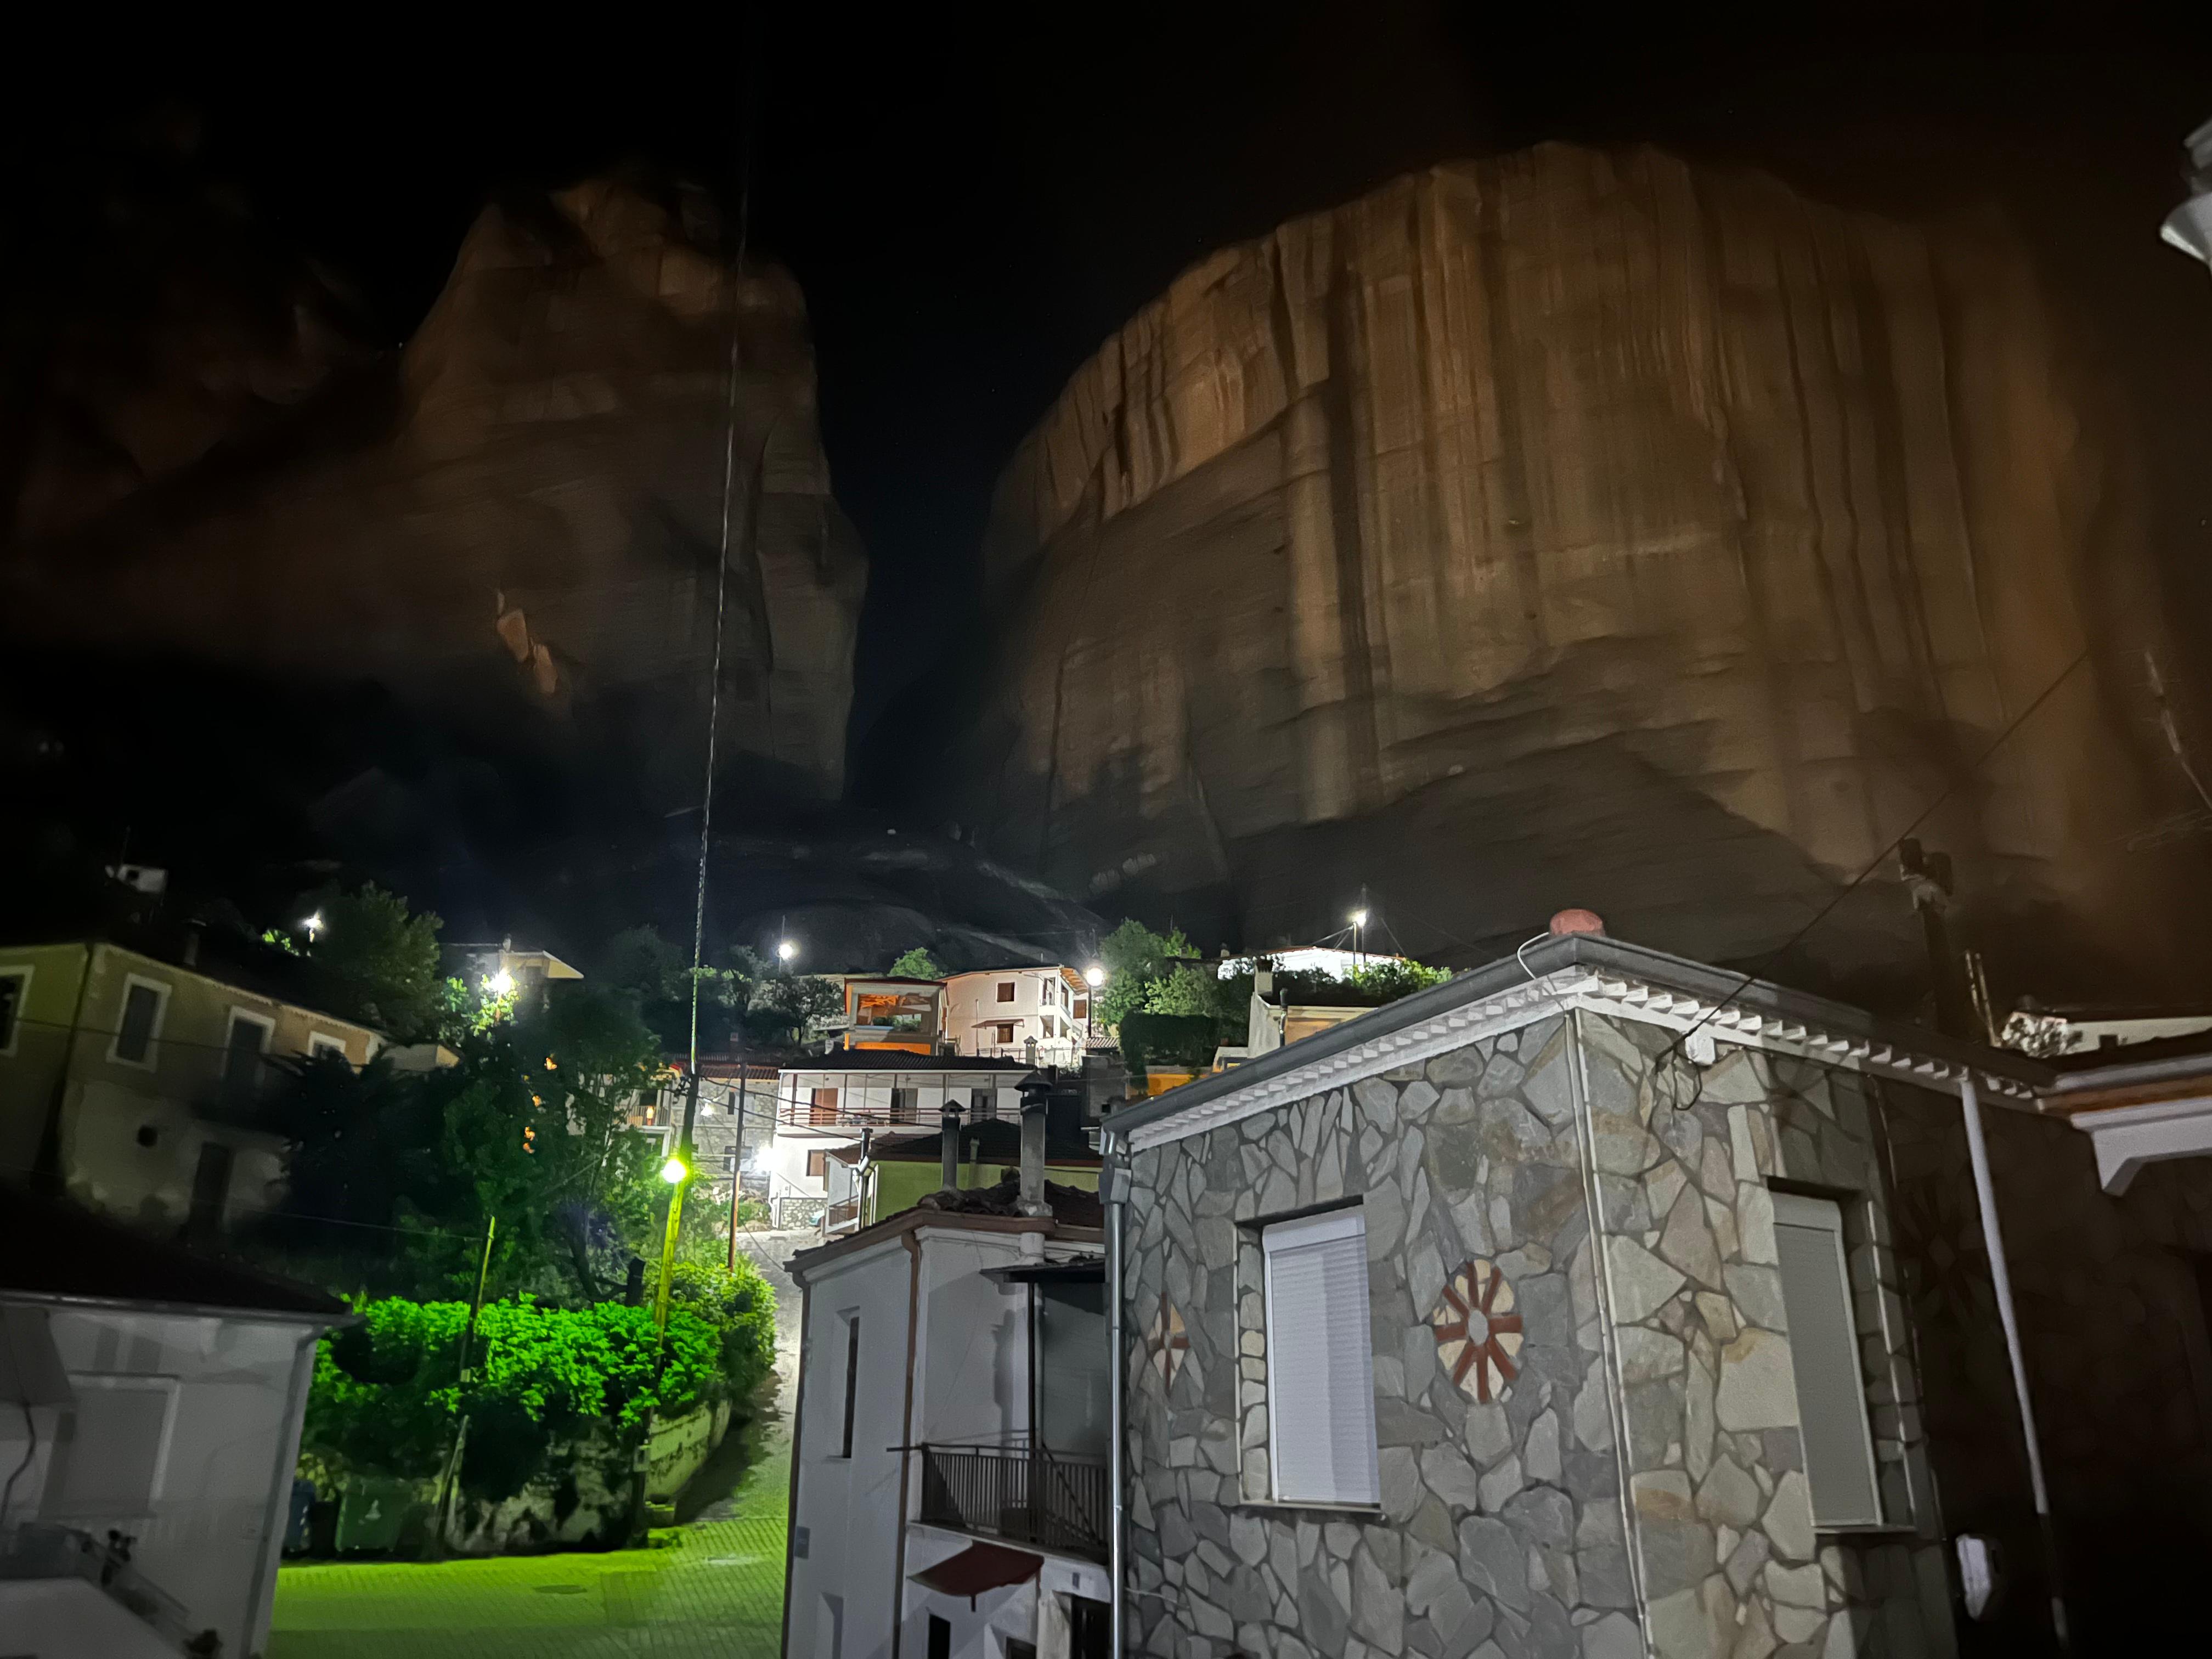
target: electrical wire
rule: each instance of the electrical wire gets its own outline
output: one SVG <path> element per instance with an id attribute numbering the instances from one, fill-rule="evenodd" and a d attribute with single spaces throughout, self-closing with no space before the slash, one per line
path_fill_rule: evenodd
<path id="1" fill-rule="evenodd" d="M 1800 930 L 1761 961 L 1758 967 L 1742 974 L 1737 985 L 1662 1050 L 1654 1064 L 1665 1063 L 1693 1035 L 1729 1006 L 1766 970 L 1783 959 L 1887 860 L 1901 842 L 1915 832 L 1975 775 L 2001 746 L 2090 658 L 2090 649 L 2086 646 L 2057 675 L 2004 726 L 1959 778 L 1939 794 L 1894 837 Z"/>
<path id="2" fill-rule="evenodd" d="M 27 1443 L 23 1457 L 0 1492 L 0 1527 L 4 1527 L 16 1484 L 33 1462 L 38 1450 L 38 1433 L 31 1404 L 25 1400 L 20 1403 L 27 1431 Z"/>

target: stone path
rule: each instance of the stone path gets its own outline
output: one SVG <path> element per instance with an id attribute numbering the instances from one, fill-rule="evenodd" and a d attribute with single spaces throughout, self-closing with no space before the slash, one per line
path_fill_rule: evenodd
<path id="1" fill-rule="evenodd" d="M 758 1452 L 733 1491 L 689 1523 L 658 1533 L 650 1549 L 436 1563 L 334 1563 L 287 1567 L 281 1572 L 269 1659 L 765 1659 L 780 1650 L 790 1456 L 789 1431 L 796 1385 L 799 1298 L 781 1262 L 815 1237 L 812 1233 L 753 1234 L 746 1240 L 778 1294 L 776 1404 L 744 1432 L 758 1437 Z"/>

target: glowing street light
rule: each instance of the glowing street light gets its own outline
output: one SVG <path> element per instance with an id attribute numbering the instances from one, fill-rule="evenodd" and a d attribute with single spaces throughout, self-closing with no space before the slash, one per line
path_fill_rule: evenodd
<path id="1" fill-rule="evenodd" d="M 1354 935 L 1353 944 L 1356 965 L 1364 968 L 1363 933 L 1369 919 L 1369 910 L 1364 906 L 1351 911 L 1348 918 Z"/>
<path id="2" fill-rule="evenodd" d="M 503 998 L 512 994 L 515 988 L 514 979 L 508 970 L 502 969 L 485 981 L 486 987 L 497 997 Z"/>
<path id="3" fill-rule="evenodd" d="M 1094 963 L 1085 969 L 1084 978 L 1087 985 L 1094 988 L 1103 986 L 1108 976 L 1105 969 L 1101 965 Z"/>
<path id="4" fill-rule="evenodd" d="M 672 1186 L 680 1185 L 691 1172 L 681 1156 L 672 1154 L 662 1164 L 659 1170 L 660 1179 Z"/>
<path id="5" fill-rule="evenodd" d="M 314 942 L 325 924 L 322 913 L 319 910 L 303 920 L 301 925 L 309 938 L 311 944 Z"/>
<path id="6" fill-rule="evenodd" d="M 776 947 L 776 955 L 781 962 L 787 963 L 796 957 L 799 949 L 795 942 L 787 938 L 780 941 Z"/>

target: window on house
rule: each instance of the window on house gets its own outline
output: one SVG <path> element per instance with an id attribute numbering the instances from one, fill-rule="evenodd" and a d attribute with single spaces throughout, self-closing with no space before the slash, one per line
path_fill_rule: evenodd
<path id="1" fill-rule="evenodd" d="M 988 1088 L 975 1088 L 970 1090 L 969 1120 L 978 1121 L 995 1116 L 995 1091 Z"/>
<path id="2" fill-rule="evenodd" d="M 826 1179 L 826 1150 L 808 1151 L 805 1160 L 805 1171 L 809 1179 L 822 1180 Z"/>
<path id="3" fill-rule="evenodd" d="M 835 1125 L 838 1117 L 839 1091 L 836 1086 L 814 1088 L 811 1091 L 808 1121 L 811 1125 Z"/>
<path id="4" fill-rule="evenodd" d="M 1016 987 L 1012 981 L 1001 981 L 996 985 L 996 1000 L 1000 1003 L 1012 1003 L 1016 999 Z"/>
<path id="5" fill-rule="evenodd" d="M 920 1087 L 894 1087 L 890 1091 L 890 1120 L 900 1124 L 918 1122 L 920 1115 Z"/>
<path id="6" fill-rule="evenodd" d="M 334 1055 L 342 1059 L 345 1058 L 345 1046 L 343 1039 L 324 1033 L 318 1032 L 311 1035 L 309 1040 L 309 1052 L 312 1056 Z"/>
<path id="7" fill-rule="evenodd" d="M 1823 1526 L 1879 1524 L 1881 1519 L 1839 1206 L 1832 1200 L 1777 1192 L 1773 1196 L 1777 1240 L 1808 1476 L 1815 1522 Z"/>
<path id="8" fill-rule="evenodd" d="M 1073 1006 L 1073 1017 L 1076 1021 L 1087 1022 L 1089 1016 L 1089 1003 L 1087 996 L 1079 996 L 1074 1000 Z"/>
<path id="9" fill-rule="evenodd" d="M 128 1376 L 76 1376 L 71 1378 L 76 1401 L 62 1431 L 47 1484 L 43 1514 L 50 1517 L 118 1521 L 147 1515 L 161 1494 L 177 1394 L 177 1382 L 168 1377 Z"/>
<path id="10" fill-rule="evenodd" d="M 1002 1022 L 994 1025 L 995 1041 L 1001 1045 L 1011 1044 L 1014 1040 L 1015 1025 L 1010 1022 Z"/>
<path id="11" fill-rule="evenodd" d="M 16 1040 L 28 978 L 28 969 L 0 970 L 0 1055 L 13 1054 L 16 1048 Z"/>
<path id="12" fill-rule="evenodd" d="M 134 1065 L 147 1065 L 158 1035 L 167 994 L 167 988 L 135 979 L 127 982 L 121 1018 L 111 1054 L 113 1059 Z"/>
<path id="13" fill-rule="evenodd" d="M 273 1032 L 273 1022 L 234 1009 L 227 1034 L 223 1077 L 227 1090 L 233 1094 L 251 1094 L 262 1079 L 262 1057 L 265 1054 Z"/>
<path id="14" fill-rule="evenodd" d="M 1269 1422 L 1274 1494 L 1279 1501 L 1368 1504 L 1380 1502 L 1364 1214 L 1353 1206 L 1276 1224 L 1262 1231 Z"/>
<path id="15" fill-rule="evenodd" d="M 947 1620 L 932 1613 L 928 1616 L 927 1631 L 927 1659 L 951 1659 L 951 1626 Z"/>
<path id="16" fill-rule="evenodd" d="M 857 1396 L 860 1336 L 860 1318 L 856 1310 L 845 1316 L 847 1341 L 843 1379 L 842 1423 L 840 1456 L 849 1459 L 853 1454 Z"/>

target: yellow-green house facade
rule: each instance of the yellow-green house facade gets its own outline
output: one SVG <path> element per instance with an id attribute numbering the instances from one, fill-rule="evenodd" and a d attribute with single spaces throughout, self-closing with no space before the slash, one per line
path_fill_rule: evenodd
<path id="1" fill-rule="evenodd" d="M 255 1109 L 283 1076 L 270 1062 L 330 1052 L 360 1067 L 373 1057 L 384 1039 L 373 1029 L 108 942 L 75 941 L 0 948 L 0 1178 L 23 1181 L 47 1161 L 57 1168 L 71 1195 L 94 1206 L 143 1224 L 216 1230 L 270 1207 L 281 1196 L 288 1157 L 284 1141 L 255 1125 Z"/>

